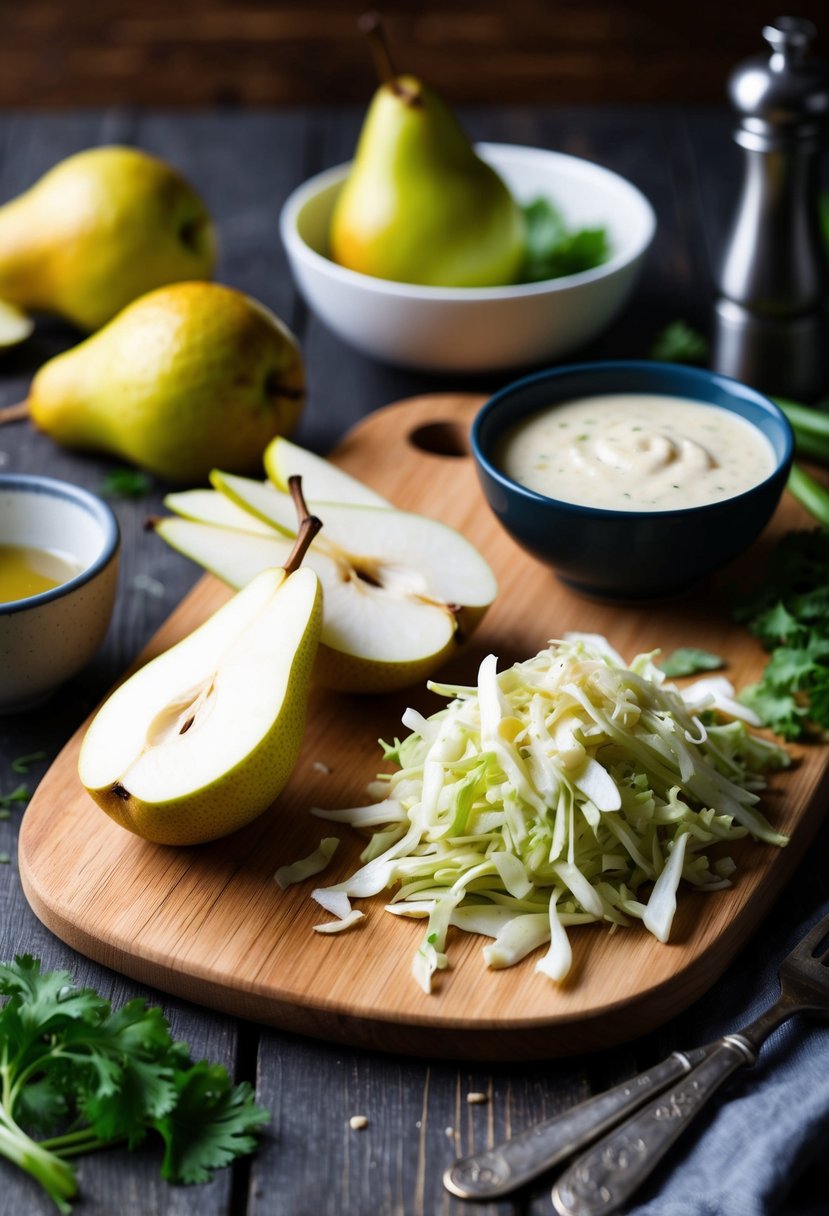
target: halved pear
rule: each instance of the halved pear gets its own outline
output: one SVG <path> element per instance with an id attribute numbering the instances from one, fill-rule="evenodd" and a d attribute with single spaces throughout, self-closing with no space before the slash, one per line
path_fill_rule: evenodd
<path id="1" fill-rule="evenodd" d="M 487 563 L 465 538 L 448 526 L 420 515 L 356 504 L 328 503 L 317 510 L 325 519 L 325 534 L 312 543 L 305 561 L 319 576 L 324 595 L 323 627 L 314 677 L 330 688 L 352 692 L 387 692 L 421 682 L 447 660 L 477 625 L 497 593 L 497 583 Z M 286 553 L 292 541 L 276 532 L 269 539 L 183 519 L 157 521 L 156 530 L 168 543 L 237 588 Z M 246 479 L 221 475 L 222 489 L 232 486 L 235 501 L 253 505 L 261 519 L 267 507 L 277 528 L 287 528 L 289 517 L 281 494 Z"/>
<path id="2" fill-rule="evenodd" d="M 301 475 L 306 497 L 318 501 L 353 503 L 381 507 L 392 507 L 391 503 L 358 480 L 332 464 L 327 460 L 279 436 L 271 441 L 264 453 L 264 463 L 267 474 L 278 490 L 288 492 L 289 478 L 293 475 Z"/>
<path id="3" fill-rule="evenodd" d="M 322 597 L 318 576 L 309 568 L 296 569 L 314 532 L 304 525 L 296 546 L 286 545 L 281 555 L 285 568 L 266 568 L 190 635 L 140 669 L 111 695 L 96 715 L 85 736 L 79 758 L 79 778 L 102 809 L 119 824 L 146 839 L 163 844 L 186 845 L 216 839 L 250 822 L 274 802 L 292 772 L 303 737 L 308 693 L 322 623 Z M 267 539 L 225 529 L 225 535 L 267 543 Z"/>

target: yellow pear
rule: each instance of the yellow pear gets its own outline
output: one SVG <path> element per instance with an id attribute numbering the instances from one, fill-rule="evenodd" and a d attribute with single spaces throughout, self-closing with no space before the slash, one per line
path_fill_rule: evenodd
<path id="1" fill-rule="evenodd" d="M 34 378 L 27 403 L 34 424 L 66 447 L 103 451 L 124 458 L 174 482 L 203 481 L 217 463 L 238 473 L 259 468 L 263 451 L 272 438 L 292 430 L 304 401 L 304 368 L 297 340 L 277 317 L 252 298 L 221 285 L 197 281 L 161 288 L 132 303 L 102 330 L 44 365 Z"/>
<path id="2" fill-rule="evenodd" d="M 58 314 L 85 330 L 97 329 L 138 296 L 170 282 L 211 277 L 215 253 L 215 237 L 212 223 L 202 200 L 178 172 L 161 160 L 134 148 L 113 146 L 89 149 L 60 162 L 23 194 L 0 207 L 0 297 L 27 310 L 40 310 Z"/>
<path id="3" fill-rule="evenodd" d="M 347 268 L 378 278 L 439 287 L 488 287 L 514 283 L 524 257 L 525 232 L 523 214 L 502 179 L 476 153 L 450 109 L 441 98 L 417 78 L 395 74 L 376 14 L 368 14 L 362 25 L 371 38 L 383 82 L 376 93 L 367 114 L 349 176 L 335 204 L 330 231 L 330 249 L 333 260 Z"/>
<path id="4" fill-rule="evenodd" d="M 79 758 L 79 778 L 96 801 L 115 822 L 144 838 L 162 844 L 194 844 L 218 838 L 250 822 L 273 803 L 290 777 L 302 742 L 311 674 L 321 630 L 322 594 L 315 572 L 298 566 L 321 521 L 307 514 L 299 491 L 298 498 L 305 513 L 296 544 L 283 567 L 263 571 L 190 635 L 137 671 L 101 707 L 85 735 Z"/>

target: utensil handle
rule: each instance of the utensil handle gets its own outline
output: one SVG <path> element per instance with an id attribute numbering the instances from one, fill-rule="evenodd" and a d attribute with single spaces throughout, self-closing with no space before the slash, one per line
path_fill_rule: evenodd
<path id="1" fill-rule="evenodd" d="M 651 1097 L 690 1071 L 714 1047 L 709 1047 L 685 1053 L 676 1052 L 657 1066 L 550 1119 L 531 1127 L 502 1144 L 460 1160 L 446 1170 L 443 1177 L 444 1185 L 453 1194 L 464 1199 L 488 1199 L 498 1197 L 517 1189 L 581 1148 L 638 1108 Z"/>
<path id="2" fill-rule="evenodd" d="M 738 1067 L 754 1060 L 754 1051 L 737 1036 L 729 1036 L 716 1043 L 707 1058 L 679 1082 L 613 1130 L 573 1163 L 558 1180 L 552 1191 L 553 1205 L 559 1216 L 611 1216 L 629 1199 L 691 1122 L 709 1098 Z"/>

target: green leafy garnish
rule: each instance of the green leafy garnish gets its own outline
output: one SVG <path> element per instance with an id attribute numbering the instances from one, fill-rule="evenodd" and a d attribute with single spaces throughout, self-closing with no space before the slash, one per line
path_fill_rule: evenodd
<path id="1" fill-rule="evenodd" d="M 701 649 L 692 647 L 680 647 L 671 654 L 659 665 L 663 673 L 670 678 L 676 678 L 690 675 L 704 671 L 712 671 L 724 667 L 724 662 L 721 657 Z"/>
<path id="2" fill-rule="evenodd" d="M 46 753 L 43 751 L 37 751 L 30 754 L 18 757 L 11 762 L 11 771 L 16 774 L 27 774 L 31 764 L 42 760 L 46 758 Z"/>
<path id="3" fill-rule="evenodd" d="M 0 965 L 0 994 L 8 998 L 0 1011 L 0 1154 L 29 1173 L 43 1187 L 61 1213 L 68 1214 L 78 1186 L 70 1158 L 120 1142 L 132 1149 L 153 1129 L 161 1136 L 165 1147 L 161 1176 L 173 1183 L 202 1182 L 239 1155 L 253 1151 L 255 1128 L 268 1119 L 268 1112 L 255 1104 L 249 1084 L 233 1085 L 223 1066 L 190 1062 L 185 1044 L 174 1043 L 160 1008 L 148 1008 L 142 999 L 132 1000 L 117 1010 L 92 990 L 77 988 L 67 971 L 42 972 L 40 961 L 27 955 Z"/>
<path id="4" fill-rule="evenodd" d="M 706 338 L 680 318 L 670 323 L 656 336 L 650 351 L 650 358 L 657 361 L 696 364 L 704 363 L 708 359 L 709 347 Z"/>
<path id="5" fill-rule="evenodd" d="M 548 199 L 540 197 L 522 207 L 525 220 L 526 236 L 525 258 L 519 282 L 535 282 L 577 273 L 597 267 L 606 261 L 611 253 L 606 229 L 600 227 L 570 230 L 558 208 Z"/>
<path id="6" fill-rule="evenodd" d="M 32 795 L 27 785 L 21 783 L 8 794 L 0 794 L 0 808 L 7 811 L 15 804 L 27 803 Z"/>
<path id="7" fill-rule="evenodd" d="M 101 483 L 101 492 L 105 497 L 114 498 L 139 499 L 148 496 L 153 486 L 153 478 L 148 474 L 142 471 L 126 467 L 119 467 L 109 471 Z"/>
<path id="8" fill-rule="evenodd" d="M 786 739 L 796 739 L 821 730 L 829 730 L 829 531 L 819 530 L 787 533 L 773 552 L 763 583 L 754 593 L 739 604 L 735 612 L 736 619 L 746 624 L 772 654 L 760 681 L 744 690 L 740 699 L 757 713 L 766 725 Z"/>

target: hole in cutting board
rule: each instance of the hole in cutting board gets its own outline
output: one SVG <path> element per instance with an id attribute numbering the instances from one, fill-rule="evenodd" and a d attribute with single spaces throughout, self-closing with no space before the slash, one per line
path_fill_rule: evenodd
<path id="1" fill-rule="evenodd" d="M 420 450 L 433 455 L 448 457 L 467 457 L 470 453 L 469 439 L 466 428 L 458 423 L 450 421 L 439 421 L 419 426 L 409 433 L 408 442 Z"/>

